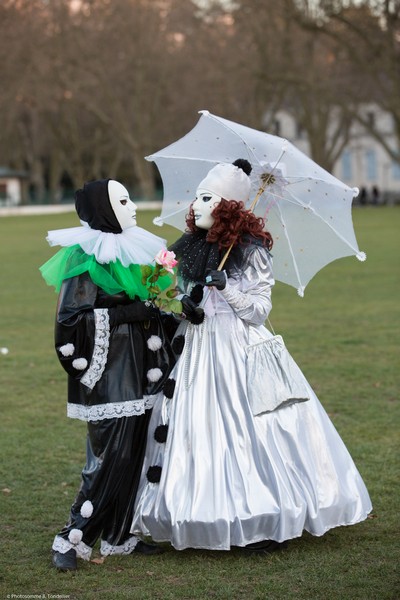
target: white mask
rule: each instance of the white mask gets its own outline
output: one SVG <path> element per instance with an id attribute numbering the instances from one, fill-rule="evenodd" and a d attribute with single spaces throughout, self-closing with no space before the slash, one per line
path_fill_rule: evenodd
<path id="1" fill-rule="evenodd" d="M 196 192 L 196 199 L 192 205 L 194 216 L 195 224 L 198 228 L 209 230 L 212 226 L 215 220 L 211 213 L 222 200 L 221 196 L 213 193 L 208 190 L 199 187 Z"/>
<path id="2" fill-rule="evenodd" d="M 128 192 L 124 186 L 115 180 L 110 180 L 108 183 L 108 192 L 112 208 L 122 230 L 127 229 L 136 225 L 136 211 L 137 207 L 132 200 L 130 200 Z"/>

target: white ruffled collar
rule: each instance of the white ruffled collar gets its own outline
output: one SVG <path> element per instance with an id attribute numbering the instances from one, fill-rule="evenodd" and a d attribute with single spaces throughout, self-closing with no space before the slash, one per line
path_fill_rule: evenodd
<path id="1" fill-rule="evenodd" d="M 134 264 L 151 264 L 159 250 L 166 248 L 166 241 L 142 228 L 137 226 L 131 227 L 117 234 L 104 232 L 92 229 L 87 223 L 81 221 L 83 226 L 49 231 L 46 239 L 51 246 L 59 245 L 65 247 L 79 245 L 86 254 L 95 256 L 98 263 L 105 264 L 119 260 L 124 267 Z"/>

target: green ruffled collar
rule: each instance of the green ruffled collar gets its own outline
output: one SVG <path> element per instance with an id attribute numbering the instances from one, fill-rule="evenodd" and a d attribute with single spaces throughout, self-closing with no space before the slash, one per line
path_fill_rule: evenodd
<path id="1" fill-rule="evenodd" d="M 111 295 L 124 291 L 131 299 L 138 297 L 142 300 L 148 299 L 150 294 L 146 285 L 148 275 L 144 276 L 142 272 L 143 265 L 135 264 L 125 266 L 117 259 L 113 262 L 102 264 L 98 263 L 94 255 L 85 253 L 79 245 L 61 248 L 56 254 L 40 267 L 40 271 L 47 284 L 54 287 L 58 293 L 64 280 L 88 272 L 93 282 L 107 293 Z M 171 275 L 160 276 L 157 283 L 162 291 L 171 285 L 173 279 Z M 154 271 L 155 265 L 147 265 Z M 150 273 L 147 267 L 146 272 Z"/>

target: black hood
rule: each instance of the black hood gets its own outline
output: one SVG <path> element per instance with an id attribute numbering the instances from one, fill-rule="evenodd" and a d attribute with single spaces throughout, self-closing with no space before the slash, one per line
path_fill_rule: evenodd
<path id="1" fill-rule="evenodd" d="M 92 229 L 99 230 L 109 233 L 121 233 L 122 229 L 116 217 L 111 205 L 108 192 L 108 183 L 111 179 L 104 179 L 85 183 L 83 188 L 76 191 L 75 196 L 75 205 L 78 216 L 83 221 L 87 222 Z"/>

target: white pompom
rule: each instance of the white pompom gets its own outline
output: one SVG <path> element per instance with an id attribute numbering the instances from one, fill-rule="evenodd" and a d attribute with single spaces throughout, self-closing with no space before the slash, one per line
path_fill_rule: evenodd
<path id="1" fill-rule="evenodd" d="M 93 512 L 93 505 L 90 500 L 86 500 L 82 505 L 80 510 L 81 516 L 84 518 L 90 518 Z"/>
<path id="2" fill-rule="evenodd" d="M 161 370 L 158 368 L 152 368 L 154 369 L 150 369 L 147 373 L 147 377 L 150 383 L 151 382 L 155 382 L 159 381 L 163 374 Z"/>
<path id="3" fill-rule="evenodd" d="M 162 217 L 155 217 L 153 220 L 153 224 L 160 227 L 164 225 L 164 221 L 163 221 Z"/>
<path id="4" fill-rule="evenodd" d="M 67 343 L 59 348 L 59 352 L 65 357 L 72 356 L 75 350 L 75 348 L 73 344 L 71 343 Z"/>
<path id="5" fill-rule="evenodd" d="M 367 257 L 365 252 L 360 251 L 360 252 L 357 253 L 356 256 L 359 261 L 363 262 L 365 261 Z"/>
<path id="6" fill-rule="evenodd" d="M 68 538 L 71 543 L 75 545 L 79 544 L 81 541 L 83 536 L 83 532 L 79 529 L 72 529 L 69 533 Z"/>
<path id="7" fill-rule="evenodd" d="M 76 358 L 72 363 L 73 368 L 74 368 L 77 370 L 83 370 L 87 367 L 88 363 L 86 359 L 84 358 Z"/>
<path id="8" fill-rule="evenodd" d="M 156 335 L 152 335 L 147 341 L 147 345 L 150 350 L 155 351 L 156 351 L 160 349 L 162 345 L 162 341 L 160 337 Z"/>

